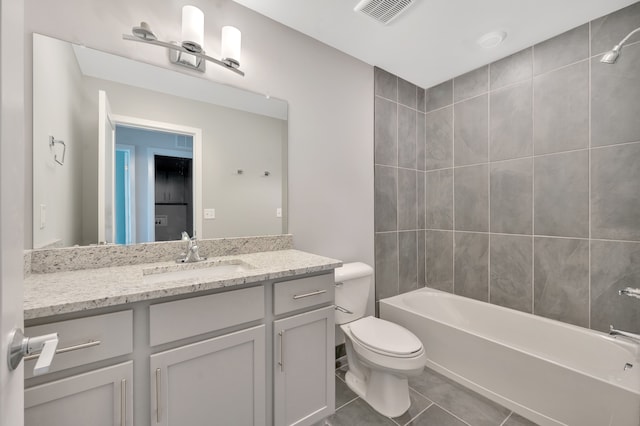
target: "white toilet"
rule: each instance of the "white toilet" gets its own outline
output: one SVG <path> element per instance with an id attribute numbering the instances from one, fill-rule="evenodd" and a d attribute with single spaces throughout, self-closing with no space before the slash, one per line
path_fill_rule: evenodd
<path id="1" fill-rule="evenodd" d="M 373 268 L 363 263 L 347 263 L 335 270 L 335 284 L 336 324 L 340 326 L 345 335 L 345 343 L 349 370 L 346 375 L 346 383 L 355 393 L 367 402 L 377 411 L 389 417 L 396 417 L 406 412 L 410 405 L 408 376 L 422 374 L 427 358 L 422 342 L 410 331 L 394 323 L 370 316 L 364 317 L 372 280 Z"/>

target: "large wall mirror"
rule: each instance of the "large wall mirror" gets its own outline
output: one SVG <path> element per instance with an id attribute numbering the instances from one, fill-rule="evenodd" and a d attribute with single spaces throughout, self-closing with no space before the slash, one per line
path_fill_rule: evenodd
<path id="1" fill-rule="evenodd" d="M 127 244 L 180 239 L 183 230 L 202 238 L 270 235 L 287 233 L 287 102 L 163 68 L 153 66 L 34 33 L 33 46 L 33 248 L 39 248 L 108 243 Z"/>

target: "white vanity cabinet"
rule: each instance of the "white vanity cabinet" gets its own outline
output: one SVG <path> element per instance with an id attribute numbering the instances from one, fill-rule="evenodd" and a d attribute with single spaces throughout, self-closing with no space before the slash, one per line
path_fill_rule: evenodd
<path id="1" fill-rule="evenodd" d="M 265 426 L 266 422 L 266 326 L 262 324 L 150 355 L 151 399 L 151 423 L 158 426 L 209 425 Z M 263 319 L 265 315 L 264 287 L 259 286 L 233 291 L 158 304 L 150 306 L 150 340 L 153 345 L 198 335 Z"/>
<path id="2" fill-rule="evenodd" d="M 133 361 L 77 375 L 25 389 L 25 409 L 24 422 L 25 426 L 118 426 L 133 425 Z"/>
<path id="3" fill-rule="evenodd" d="M 72 426 L 101 425 L 118 426 L 133 425 L 133 362 L 129 361 L 101 368 L 88 367 L 89 371 L 73 374 L 64 378 L 26 387 L 25 392 L 25 426 Z M 50 373 L 73 368 L 82 368 L 86 365 L 131 353 L 133 349 L 132 310 L 118 312 L 50 323 L 26 328 L 25 332 L 26 336 L 32 336 L 57 332 L 59 336 L 59 345 L 49 371 Z M 28 356 L 25 360 L 25 376 L 33 381 L 33 366 L 37 359 Z"/>
<path id="4" fill-rule="evenodd" d="M 334 305 L 313 309 L 319 305 L 325 305 L 334 299 L 333 275 L 321 275 L 274 284 L 274 312 L 286 314 L 304 309 L 308 311 L 280 319 L 274 320 L 274 425 L 279 426 L 303 426 L 310 425 L 335 412 L 334 337 Z"/>

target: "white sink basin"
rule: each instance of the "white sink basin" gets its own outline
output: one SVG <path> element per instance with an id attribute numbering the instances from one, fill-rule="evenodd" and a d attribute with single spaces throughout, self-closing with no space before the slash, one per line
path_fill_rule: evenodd
<path id="1" fill-rule="evenodd" d="M 236 275 L 239 273 L 248 271 L 255 268 L 253 266 L 239 260 L 229 260 L 231 261 L 206 262 L 208 261 L 153 267 L 143 269 L 143 275 L 144 281 L 150 283 L 189 279 L 219 279 Z"/>

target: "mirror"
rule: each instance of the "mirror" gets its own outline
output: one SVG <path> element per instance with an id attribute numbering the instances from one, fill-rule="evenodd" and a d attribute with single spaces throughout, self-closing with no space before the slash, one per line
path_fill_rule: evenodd
<path id="1" fill-rule="evenodd" d="M 136 243 L 180 239 L 182 230 L 203 238 L 271 235 L 287 233 L 287 102 L 163 68 L 146 64 L 34 33 L 33 48 L 33 247 L 38 248 L 109 243 Z"/>

